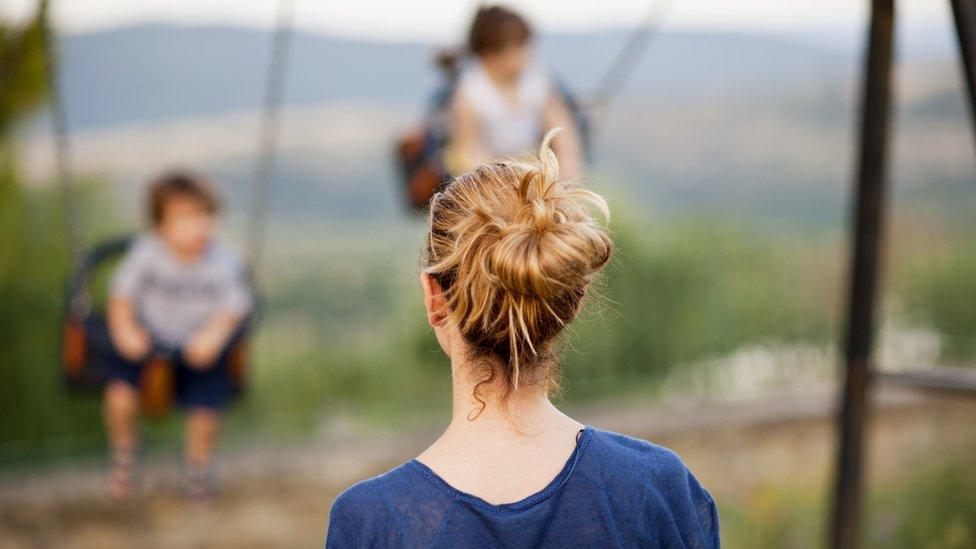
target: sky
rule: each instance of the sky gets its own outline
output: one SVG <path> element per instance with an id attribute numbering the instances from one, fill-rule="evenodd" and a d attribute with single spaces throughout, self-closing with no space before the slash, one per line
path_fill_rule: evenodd
<path id="1" fill-rule="evenodd" d="M 479 0 L 282 0 L 293 2 L 296 23 L 299 28 L 341 36 L 387 41 L 416 40 L 438 43 L 457 40 Z M 695 29 L 753 30 L 781 32 L 809 29 L 860 27 L 867 12 L 868 0 L 672 0 L 667 19 L 668 28 Z M 52 0 L 55 23 L 65 32 L 83 32 L 143 22 L 172 22 L 188 24 L 226 24 L 270 28 L 275 18 L 277 0 Z M 502 3 L 519 9 L 544 31 L 581 31 L 634 26 L 652 6 L 660 10 L 667 0 L 522 0 Z M 947 0 L 903 0 L 898 3 L 898 18 L 918 26 L 944 25 L 948 22 Z M 0 17 L 18 19 L 25 17 L 33 10 L 37 0 L 1 0 Z"/>

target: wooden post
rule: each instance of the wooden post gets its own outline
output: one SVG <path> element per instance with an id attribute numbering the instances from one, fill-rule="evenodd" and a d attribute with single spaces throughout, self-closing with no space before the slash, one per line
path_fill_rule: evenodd
<path id="1" fill-rule="evenodd" d="M 967 95 L 971 126 L 974 133 L 974 150 L 976 150 L 976 0 L 950 0 L 960 53 L 960 59 L 966 84 Z"/>
<path id="2" fill-rule="evenodd" d="M 852 250 L 850 269 L 846 338 L 844 352 L 846 376 L 841 398 L 839 421 L 839 442 L 830 547 L 838 549 L 852 549 L 858 545 L 864 438 L 869 406 L 870 360 L 872 347 L 874 311 L 884 216 L 889 121 L 890 117 L 890 85 L 893 48 L 894 0 L 872 0 L 861 109 L 859 151 L 851 240 Z"/>

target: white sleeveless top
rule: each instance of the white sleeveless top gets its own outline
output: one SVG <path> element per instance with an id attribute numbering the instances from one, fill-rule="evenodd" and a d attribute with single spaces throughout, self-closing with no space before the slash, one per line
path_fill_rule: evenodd
<path id="1" fill-rule="evenodd" d="M 471 104 L 481 124 L 484 143 L 488 153 L 497 157 L 512 156 L 532 152 L 537 146 L 543 131 L 543 110 L 551 91 L 551 81 L 544 72 L 533 66 L 527 67 L 520 77 L 518 84 L 517 103 L 513 104 L 499 91 L 480 63 L 474 62 L 463 69 L 459 78 L 457 93 Z"/>

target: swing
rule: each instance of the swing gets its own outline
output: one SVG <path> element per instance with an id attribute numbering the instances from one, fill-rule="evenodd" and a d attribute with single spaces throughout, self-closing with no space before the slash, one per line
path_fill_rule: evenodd
<path id="1" fill-rule="evenodd" d="M 395 141 L 394 158 L 407 206 L 415 212 L 424 212 L 431 199 L 450 179 L 444 156 L 451 139 L 451 104 L 457 88 L 458 70 L 454 67 L 446 70 L 446 80 L 432 95 L 425 118 L 420 128 L 406 132 Z M 659 10 L 656 2 L 652 2 L 644 19 L 631 34 L 603 77 L 590 100 L 582 102 L 560 78 L 554 78 L 555 91 L 568 109 L 581 141 L 583 155 L 588 163 L 592 158 L 592 112 L 598 107 L 604 112 L 621 87 L 660 25 L 669 3 Z"/>
<path id="2" fill-rule="evenodd" d="M 105 382 L 101 357 L 112 351 L 103 308 L 93 302 L 92 284 L 96 274 L 104 266 L 123 255 L 134 241 L 134 237 L 120 237 L 103 242 L 93 247 L 84 257 L 69 279 L 67 296 L 64 307 L 62 333 L 62 355 L 61 359 L 63 378 L 68 388 L 77 392 L 99 391 Z M 175 391 L 175 379 L 173 365 L 178 350 L 158 341 L 153 341 L 139 383 L 141 405 L 145 414 L 152 418 L 163 418 L 171 408 Z M 257 311 L 245 319 L 228 344 L 227 370 L 234 396 L 240 396 L 246 387 L 249 334 L 256 325 L 259 315 Z M 256 295 L 255 302 L 260 304 L 260 299 Z"/>
<path id="3" fill-rule="evenodd" d="M 66 224 L 66 239 L 73 263 L 63 307 L 60 369 L 66 388 L 78 392 L 90 392 L 104 387 L 105 376 L 99 357 L 111 346 L 102 308 L 93 303 L 92 283 L 98 271 L 125 253 L 134 240 L 132 236 L 111 239 L 97 244 L 85 253 L 81 251 L 81 228 L 70 163 L 70 144 L 66 113 L 60 88 L 53 32 L 47 20 L 47 1 L 42 3 L 51 117 L 55 136 L 56 166 Z M 262 302 L 254 280 L 262 255 L 271 178 L 275 156 L 279 114 L 292 33 L 292 12 L 290 2 L 283 0 L 279 3 L 278 18 L 274 34 L 259 133 L 259 146 L 251 189 L 251 199 L 247 231 L 247 268 L 250 288 L 255 304 L 254 311 L 246 318 L 228 343 L 227 370 L 235 397 L 240 396 L 246 388 L 251 333 L 259 321 Z M 154 340 L 140 379 L 140 400 L 144 413 L 153 418 L 163 418 L 171 409 L 175 391 L 174 358 L 179 351 Z"/>
<path id="4" fill-rule="evenodd" d="M 451 140 L 451 120 L 450 111 L 457 85 L 456 75 L 452 75 L 442 87 L 433 95 L 425 124 L 421 128 L 405 133 L 396 143 L 395 158 L 405 190 L 408 206 L 416 211 L 423 211 L 433 196 L 450 178 L 444 157 L 444 153 Z M 582 105 L 561 80 L 556 79 L 554 83 L 557 92 L 569 111 L 581 140 L 584 157 L 590 160 L 590 120 Z"/>

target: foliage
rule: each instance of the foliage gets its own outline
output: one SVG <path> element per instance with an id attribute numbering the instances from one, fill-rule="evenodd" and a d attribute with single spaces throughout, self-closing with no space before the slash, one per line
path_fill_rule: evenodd
<path id="1" fill-rule="evenodd" d="M 763 547 L 787 549 L 794 549 L 822 547 L 821 539 L 825 530 L 825 503 L 822 492 L 815 486 L 789 486 L 765 484 L 754 488 L 743 499 L 719 498 L 718 502 L 723 544 L 730 547 Z"/>
<path id="2" fill-rule="evenodd" d="M 917 260 L 910 262 L 898 282 L 910 316 L 914 316 L 918 322 L 930 325 L 942 336 L 945 345 L 944 358 L 951 362 L 972 364 L 972 360 L 976 354 L 976 271 L 976 257 L 969 245 L 972 241 L 970 237 L 964 236 L 954 245 L 925 254 Z"/>
<path id="3" fill-rule="evenodd" d="M 831 296 L 835 290 L 824 275 L 825 264 L 814 265 L 819 256 L 815 243 L 797 240 L 778 242 L 758 228 L 738 225 L 726 221 L 691 218 L 665 226 L 642 227 L 625 219 L 615 224 L 617 259 L 608 272 L 601 292 L 605 299 L 581 319 L 573 347 L 592 352 L 570 353 L 567 359 L 568 377 L 610 381 L 649 375 L 658 379 L 676 365 L 728 353 L 745 343 L 806 341 L 823 342 L 830 336 Z M 587 383 L 572 390 L 585 394 L 607 383 Z"/>
<path id="4" fill-rule="evenodd" d="M 5 163 L 0 176 L 0 311 L 0 439 L 0 461 L 17 456 L 65 455 L 80 445 L 90 449 L 101 446 L 101 439 L 85 436 L 100 420 L 99 409 L 95 401 L 64 398 L 60 383 L 58 362 L 61 301 L 67 267 L 55 194 L 51 191 L 25 193 L 18 187 L 12 163 Z"/>
<path id="5" fill-rule="evenodd" d="M 873 508 L 871 546 L 896 549 L 921 548 L 959 549 L 976 546 L 976 469 L 971 461 L 955 460 L 927 466 L 908 479 L 904 486 L 880 494 Z"/>
<path id="6" fill-rule="evenodd" d="M 0 139 L 6 141 L 16 122 L 33 112 L 43 100 L 46 92 L 45 69 L 44 25 L 46 15 L 46 2 L 24 29 L 15 29 L 0 21 Z"/>
<path id="7" fill-rule="evenodd" d="M 865 509 L 862 533 L 865 546 L 890 549 L 913 548 L 956 548 L 973 547 L 976 542 L 976 470 L 971 462 L 956 456 L 936 458 L 894 482 L 874 487 Z M 718 499 L 724 545 L 731 547 L 769 547 L 798 549 L 824 546 L 823 537 L 827 531 L 828 484 L 822 482 L 801 484 L 792 482 L 760 485 L 739 496 L 730 495 Z"/>

